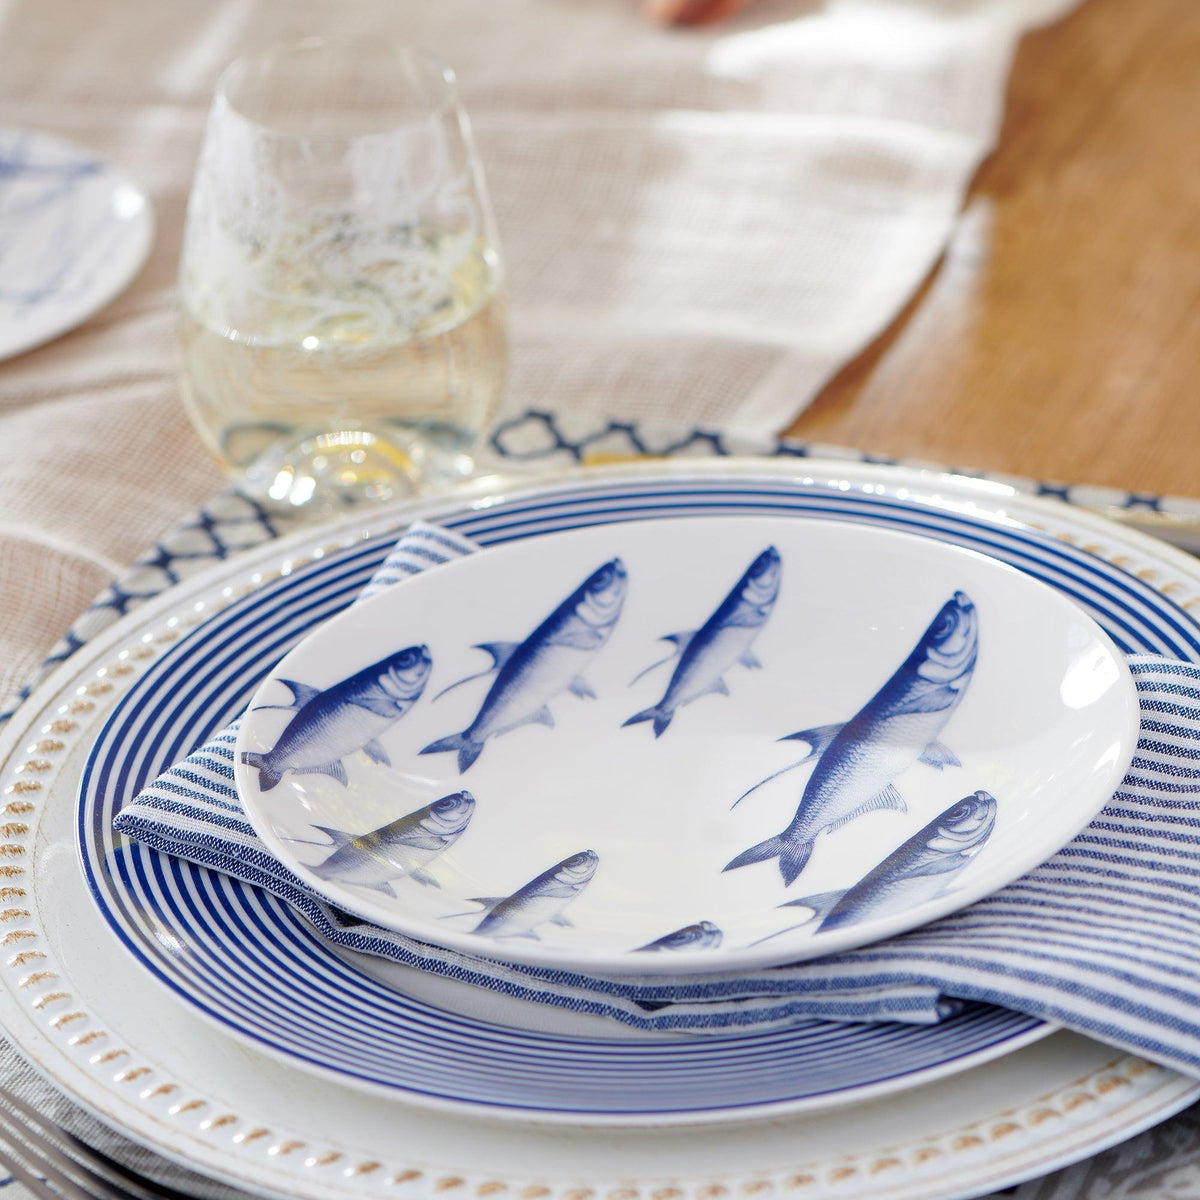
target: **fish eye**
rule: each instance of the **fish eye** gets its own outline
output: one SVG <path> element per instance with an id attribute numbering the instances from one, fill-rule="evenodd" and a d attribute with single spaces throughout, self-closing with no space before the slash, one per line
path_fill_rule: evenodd
<path id="1" fill-rule="evenodd" d="M 953 610 L 943 610 L 935 622 L 931 632 L 933 637 L 943 639 L 949 635 L 957 626 L 958 622 Z"/>
<path id="2" fill-rule="evenodd" d="M 581 852 L 572 856 L 567 861 L 566 865 L 570 868 L 575 868 L 585 866 L 589 861 L 589 855 L 585 852 Z"/>

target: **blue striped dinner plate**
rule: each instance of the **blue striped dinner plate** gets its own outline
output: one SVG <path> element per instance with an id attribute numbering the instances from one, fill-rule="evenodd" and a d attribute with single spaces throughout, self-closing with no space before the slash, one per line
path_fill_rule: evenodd
<path id="1" fill-rule="evenodd" d="M 83 776 L 78 814 L 79 846 L 92 895 L 115 935 L 151 974 L 223 1028 L 295 1064 L 414 1101 L 550 1119 L 643 1122 L 733 1118 L 842 1103 L 931 1080 L 1024 1045 L 1049 1030 L 1035 1019 L 977 1004 L 936 1026 L 809 1022 L 738 1036 L 635 1037 L 582 1023 L 578 1032 L 537 1032 L 540 1016 L 515 1001 L 485 1011 L 530 1026 L 525 1029 L 472 1015 L 430 987 L 397 985 L 367 961 L 333 953 L 285 903 L 223 876 L 129 843 L 115 844 L 111 819 L 139 789 L 238 715 L 273 664 L 316 626 L 349 604 L 385 556 L 395 535 L 365 541 L 294 570 L 227 608 L 183 638 L 131 687 L 94 745 Z M 905 478 L 880 467 L 870 483 L 757 476 L 750 467 L 744 475 L 670 473 L 537 487 L 490 502 L 441 507 L 428 516 L 485 546 L 610 522 L 731 514 L 840 520 L 922 534 L 995 556 L 1075 599 L 1124 650 L 1200 660 L 1200 626 L 1153 586 L 1068 542 L 1041 533 L 978 501 L 909 499 Z"/>

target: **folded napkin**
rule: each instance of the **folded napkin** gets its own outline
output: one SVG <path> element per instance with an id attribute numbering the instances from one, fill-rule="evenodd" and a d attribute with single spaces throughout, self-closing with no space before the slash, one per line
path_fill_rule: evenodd
<path id="1" fill-rule="evenodd" d="M 708 1032 L 764 1028 L 803 1019 L 937 1021 L 964 999 L 987 1002 L 1055 1022 L 1194 1074 L 1200 1074 L 1200 756 L 1200 668 L 1151 656 L 1129 658 L 1142 708 L 1141 739 L 1129 773 L 1107 807 L 1083 833 L 1042 866 L 981 902 L 907 934 L 840 955 L 746 975 L 729 973 L 687 977 L 600 977 L 486 960 L 429 945 L 361 921 L 323 902 L 266 850 L 245 818 L 233 782 L 237 722 L 154 781 L 119 812 L 114 828 L 146 845 L 263 888 L 298 909 L 329 942 L 527 1000 L 609 1017 L 636 1028 Z M 430 566 L 474 551 L 473 544 L 445 530 L 415 524 L 392 551 L 362 597 Z"/>

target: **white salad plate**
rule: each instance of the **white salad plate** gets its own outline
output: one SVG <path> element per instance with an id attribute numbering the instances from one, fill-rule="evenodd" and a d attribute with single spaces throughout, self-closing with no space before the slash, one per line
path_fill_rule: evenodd
<path id="1" fill-rule="evenodd" d="M 1020 555 L 1022 542 L 1039 546 L 1032 569 L 1076 594 L 1120 646 L 1198 659 L 1200 568 L 1179 552 L 1064 506 L 1029 500 L 1008 489 L 937 474 L 814 462 L 662 465 L 597 472 L 567 483 L 513 489 L 498 501 L 451 500 L 392 509 L 267 546 L 151 601 L 90 643 L 36 690 L 0 741 L 0 784 L 7 807 L 0 854 L 14 911 L 6 914 L 0 1000 L 7 1035 L 47 1078 L 128 1135 L 207 1174 L 279 1196 L 343 1197 L 382 1194 L 406 1197 L 516 1195 L 562 1200 L 590 1197 L 717 1197 L 741 1192 L 855 1200 L 942 1200 L 970 1196 L 1074 1162 L 1167 1117 L 1197 1096 L 1200 1086 L 1170 1071 L 1066 1033 L 908 1094 L 903 1104 L 879 1100 L 836 1113 L 781 1117 L 726 1127 L 656 1129 L 653 1134 L 492 1122 L 420 1109 L 315 1076 L 299 1082 L 288 1066 L 229 1037 L 168 989 L 143 986 L 147 973 L 123 952 L 90 901 L 73 859 L 76 826 L 68 807 L 96 738 L 115 707 L 179 646 L 185 635 L 250 594 L 264 596 L 319 557 L 399 530 L 414 515 L 454 522 L 480 540 L 501 538 L 518 508 L 554 527 L 553 509 L 611 501 L 618 510 L 632 494 L 721 506 L 844 507 L 878 506 L 916 521 L 964 521 L 986 530 L 1000 553 Z M 252 684 L 226 694 L 224 721 L 246 703 Z M 345 604 L 370 572 L 343 577 Z M 158 928 L 167 953 L 185 952 L 166 927 Z"/>
<path id="2" fill-rule="evenodd" d="M 811 958 L 896 934 L 969 904 L 1025 874 L 1078 834 L 1113 794 L 1132 759 L 1140 721 L 1137 699 L 1122 653 L 1077 603 L 1018 569 L 975 550 L 891 528 L 753 514 L 596 523 L 515 542 L 424 573 L 325 623 L 282 660 L 257 691 L 238 735 L 236 779 L 246 813 L 269 849 L 320 896 L 367 921 L 467 953 L 539 966 L 624 975 L 750 970 Z"/>
<path id="3" fill-rule="evenodd" d="M 4 185 L 0 210 L 0 360 L 41 344 L 76 326 L 110 302 L 128 285 L 143 265 L 153 239 L 153 213 L 145 192 L 133 181 L 88 150 L 56 138 L 26 130 L 0 129 L 0 164 L 3 168 Z"/>

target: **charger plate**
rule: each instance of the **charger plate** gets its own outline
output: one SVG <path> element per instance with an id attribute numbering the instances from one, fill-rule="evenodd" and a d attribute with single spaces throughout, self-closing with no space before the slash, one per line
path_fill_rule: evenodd
<path id="1" fill-rule="evenodd" d="M 267 548 L 153 601 L 91 644 L 42 685 L 10 725 L 0 746 L 7 821 L 0 855 L 14 907 L 4 914 L 6 951 L 0 999 L 7 1034 L 51 1081 L 129 1135 L 201 1171 L 276 1195 L 325 1197 L 381 1193 L 405 1196 L 517 1194 L 550 1198 L 718 1197 L 734 1191 L 840 1197 L 942 1200 L 974 1194 L 1065 1165 L 1167 1117 L 1200 1093 L 1195 1082 L 1063 1032 L 993 1063 L 912 1093 L 904 1104 L 856 1105 L 852 1121 L 835 1115 L 771 1120 L 729 1129 L 656 1131 L 651 1139 L 618 1132 L 498 1126 L 414 1110 L 314 1078 L 298 1088 L 289 1070 L 227 1038 L 164 992 L 146 988 L 90 909 L 71 856 L 73 833 L 66 807 L 95 734 L 117 700 L 190 627 L 323 548 L 355 540 L 361 529 L 345 524 Z M 1200 580 L 1194 562 L 1162 546 L 1063 507 L 1032 503 L 1007 490 L 920 472 L 890 472 L 806 463 L 801 478 L 792 464 L 722 464 L 625 470 L 590 476 L 594 482 L 676 482 L 701 491 L 727 483 L 883 493 L 896 488 L 946 511 L 984 511 L 1010 529 L 1048 527 L 1078 562 L 1120 562 L 1124 613 L 1133 622 L 1145 602 L 1172 596 L 1178 621 L 1161 650 L 1195 658 L 1195 625 L 1185 608 L 1200 605 Z M 412 508 L 377 514 L 371 532 L 402 525 Z M 416 507 L 435 518 L 454 506 Z"/>

